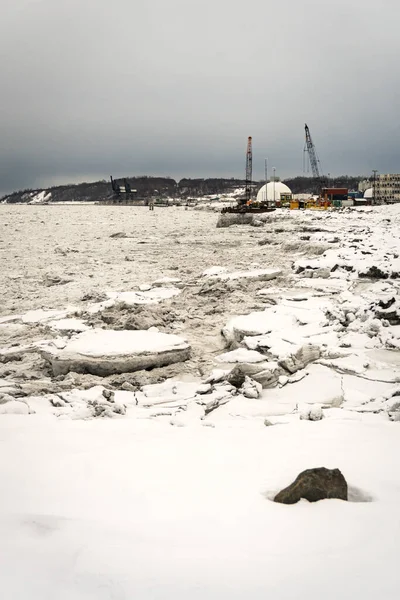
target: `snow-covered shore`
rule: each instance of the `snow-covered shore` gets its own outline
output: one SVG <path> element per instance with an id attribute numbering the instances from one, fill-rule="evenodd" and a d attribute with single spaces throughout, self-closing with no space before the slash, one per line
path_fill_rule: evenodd
<path id="1" fill-rule="evenodd" d="M 65 598 L 266 598 L 397 598 L 398 504 L 400 497 L 400 258 L 400 206 L 326 212 L 277 211 L 268 215 L 264 227 L 238 226 L 217 230 L 215 213 L 175 207 L 153 211 L 128 207 L 0 207 L 3 229 L 0 282 L 5 293 L 0 312 L 0 470 L 4 492 L 0 498 L 2 550 L 0 581 L 5 597 L 22 599 Z M 320 466 L 341 469 L 349 484 L 349 504 L 335 499 L 280 507 L 269 500 L 304 469 Z M 71 366 L 55 372 L 53 362 L 71 359 Z M 89 366 L 99 360 L 108 366 L 103 373 Z"/>

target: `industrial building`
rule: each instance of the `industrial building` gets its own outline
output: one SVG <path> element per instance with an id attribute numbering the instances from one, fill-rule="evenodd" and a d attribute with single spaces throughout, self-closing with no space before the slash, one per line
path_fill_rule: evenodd
<path id="1" fill-rule="evenodd" d="M 379 204 L 390 204 L 400 202 L 400 174 L 380 174 L 382 175 L 377 175 L 373 183 L 373 193 L 374 203 Z"/>
<path id="2" fill-rule="evenodd" d="M 329 200 L 330 202 L 348 200 L 348 188 L 331 188 L 323 187 L 321 191 L 321 197 L 325 200 Z"/>

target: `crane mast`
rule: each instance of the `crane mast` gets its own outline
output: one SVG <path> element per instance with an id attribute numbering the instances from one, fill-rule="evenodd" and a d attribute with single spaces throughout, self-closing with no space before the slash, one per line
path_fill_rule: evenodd
<path id="1" fill-rule="evenodd" d="M 245 201 L 246 205 L 251 198 L 252 188 L 252 138 L 250 135 L 248 138 L 246 157 L 246 171 L 245 194 Z"/>
<path id="2" fill-rule="evenodd" d="M 315 149 L 308 126 L 305 123 L 305 135 L 306 145 L 305 149 L 308 153 L 310 161 L 313 177 L 317 179 L 321 183 L 322 175 L 319 170 L 318 160 Z"/>

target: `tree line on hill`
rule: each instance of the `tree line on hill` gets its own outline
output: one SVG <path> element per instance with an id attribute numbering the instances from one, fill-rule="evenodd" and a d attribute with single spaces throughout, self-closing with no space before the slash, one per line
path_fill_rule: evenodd
<path id="1" fill-rule="evenodd" d="M 319 190 L 320 184 L 317 178 L 306 176 L 298 176 L 296 177 L 287 179 L 283 181 L 291 190 L 293 194 L 308 193 L 315 193 Z M 367 177 L 363 176 L 357 176 L 341 175 L 339 176 L 329 178 L 325 177 L 324 182 L 324 186 L 327 187 L 346 188 L 350 191 L 357 191 L 359 182 Z"/>
<path id="2" fill-rule="evenodd" d="M 169 177 L 140 176 L 126 178 L 138 198 L 185 198 L 227 194 L 245 186 L 245 180 L 233 178 L 183 178 L 178 182 Z M 38 193 L 42 191 L 51 192 L 51 202 L 83 201 L 87 202 L 102 201 L 106 200 L 114 195 L 109 181 L 103 180 L 102 181 L 56 186 L 45 189 L 27 189 L 12 193 L 2 198 L 9 204 L 23 202 L 28 202 L 34 193 Z M 319 183 L 315 178 L 311 177 L 300 176 L 282 181 L 291 189 L 293 194 L 302 193 L 315 193 L 318 189 Z M 357 189 L 358 183 L 364 177 L 343 175 L 330 180 L 328 186 L 343 187 L 353 190 Z M 254 182 L 256 188 L 261 186 L 264 182 Z M 124 179 L 120 178 L 117 183 L 124 184 Z"/>

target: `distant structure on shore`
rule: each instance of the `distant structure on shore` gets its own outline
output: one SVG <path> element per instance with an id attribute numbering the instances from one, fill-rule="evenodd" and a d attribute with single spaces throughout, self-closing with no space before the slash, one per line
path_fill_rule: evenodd
<path id="1" fill-rule="evenodd" d="M 373 180 L 372 193 L 374 204 L 391 204 L 400 202 L 400 174 L 382 174 L 375 176 Z"/>
<path id="2" fill-rule="evenodd" d="M 267 184 L 264 184 L 260 189 L 257 194 L 257 202 L 270 202 L 279 203 L 283 200 L 290 200 L 292 193 L 289 187 L 285 184 L 279 181 L 271 181 Z"/>

